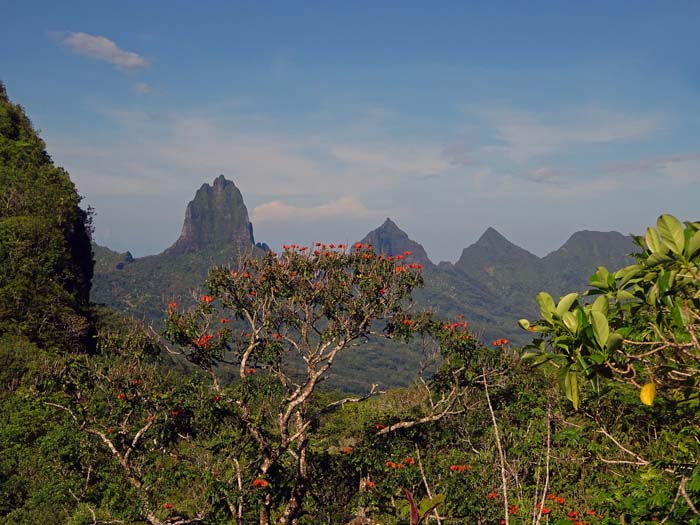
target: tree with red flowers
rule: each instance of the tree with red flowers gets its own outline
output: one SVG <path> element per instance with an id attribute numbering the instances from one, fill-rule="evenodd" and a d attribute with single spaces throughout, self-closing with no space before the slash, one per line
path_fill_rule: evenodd
<path id="1" fill-rule="evenodd" d="M 373 388 L 367 396 L 324 405 L 315 404 L 312 394 L 330 370 L 340 352 L 358 351 L 370 337 L 406 338 L 417 332 L 428 332 L 443 325 L 434 321 L 429 314 L 410 315 L 410 296 L 412 289 L 422 284 L 420 266 L 373 254 L 370 245 L 357 245 L 349 251 L 344 245 L 334 246 L 318 245 L 312 249 L 290 244 L 281 255 L 269 253 L 260 258 L 243 258 L 235 269 L 225 267 L 213 269 L 207 281 L 208 294 L 186 313 L 169 306 L 165 335 L 182 347 L 187 358 L 209 372 L 217 395 L 226 396 L 217 379 L 216 366 L 223 363 L 236 366 L 239 383 L 227 401 L 236 407 L 251 439 L 257 444 L 259 459 L 254 479 L 269 483 L 280 494 L 275 484 L 283 468 L 288 488 L 277 523 L 296 524 L 311 482 L 308 470 L 311 439 L 323 416 L 346 403 L 364 400 L 375 392 Z M 450 412 L 459 397 L 455 394 L 443 392 L 441 401 L 435 404 L 435 412 L 416 422 L 404 422 L 408 425 L 433 421 Z M 269 492 L 261 502 L 260 525 L 270 524 L 273 503 Z M 238 324 L 221 323 L 222 319 L 236 318 Z"/>

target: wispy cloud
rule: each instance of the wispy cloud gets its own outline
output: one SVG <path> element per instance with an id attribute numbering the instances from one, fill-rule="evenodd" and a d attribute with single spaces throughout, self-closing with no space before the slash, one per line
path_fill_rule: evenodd
<path id="1" fill-rule="evenodd" d="M 394 173 L 427 175 L 439 173 L 449 168 L 449 162 L 444 158 L 439 149 L 428 146 L 406 145 L 388 145 L 377 146 L 376 145 L 340 145 L 332 147 L 331 154 L 338 160 L 348 165 L 351 170 L 367 170 L 380 173 Z"/>
<path id="2" fill-rule="evenodd" d="M 252 215 L 255 222 L 283 223 L 289 221 L 314 221 L 339 218 L 363 218 L 380 217 L 381 213 L 372 212 L 356 196 L 345 196 L 333 201 L 314 206 L 306 207 L 290 205 L 279 201 L 273 201 L 262 204 L 255 208 Z"/>
<path id="3" fill-rule="evenodd" d="M 145 83 L 138 83 L 136 84 L 135 84 L 133 89 L 136 94 L 143 95 L 147 95 L 151 93 L 152 93 L 152 88 L 149 84 Z"/>
<path id="4" fill-rule="evenodd" d="M 148 61 L 142 56 L 134 52 L 124 50 L 118 47 L 115 42 L 103 36 L 89 34 L 81 32 L 70 32 L 59 34 L 60 42 L 73 52 L 77 54 L 106 62 L 122 70 L 134 70 L 144 68 L 148 66 Z"/>
<path id="5" fill-rule="evenodd" d="M 605 171 L 612 174 L 619 174 L 634 173 L 656 171 L 660 169 L 667 168 L 676 164 L 684 164 L 693 161 L 700 161 L 700 152 L 692 152 L 688 153 L 665 156 L 657 156 L 631 161 L 612 163 L 606 166 Z"/>
<path id="6" fill-rule="evenodd" d="M 541 184 L 556 185 L 561 186 L 565 185 L 566 179 L 570 177 L 571 173 L 567 170 L 555 168 L 547 166 L 535 168 L 526 171 L 523 177 L 527 180 L 534 183 Z"/>
<path id="7" fill-rule="evenodd" d="M 659 129 L 661 120 L 657 115 L 631 115 L 594 107 L 583 110 L 580 109 L 563 115 L 545 114 L 508 108 L 476 109 L 472 111 L 491 128 L 496 141 L 483 147 L 481 153 L 505 155 L 517 163 L 524 164 L 534 159 L 547 157 L 571 147 L 637 140 L 650 135 Z"/>

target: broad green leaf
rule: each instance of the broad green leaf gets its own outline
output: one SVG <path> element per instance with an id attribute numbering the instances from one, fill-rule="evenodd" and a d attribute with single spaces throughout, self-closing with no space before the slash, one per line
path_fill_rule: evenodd
<path id="1" fill-rule="evenodd" d="M 619 270 L 615 273 L 615 277 L 620 280 L 619 285 L 621 287 L 628 283 L 632 279 L 638 276 L 641 266 L 637 264 L 633 264 L 635 265 L 630 265 Z"/>
<path id="2" fill-rule="evenodd" d="M 560 318 L 563 317 L 564 313 L 569 311 L 569 310 L 578 297 L 578 293 L 570 293 L 560 298 L 558 305 L 556 307 L 556 313 Z"/>
<path id="3" fill-rule="evenodd" d="M 519 325 L 522 329 L 530 331 L 529 330 L 531 325 L 528 319 L 520 319 L 518 322 Z"/>
<path id="4" fill-rule="evenodd" d="M 700 231 L 696 231 L 689 240 L 685 252 L 686 258 L 690 259 L 695 256 L 695 255 L 700 249 Z"/>
<path id="5" fill-rule="evenodd" d="M 590 276 L 589 280 L 589 284 L 594 287 L 602 289 L 607 289 L 608 285 L 608 278 L 609 274 L 608 270 L 604 267 L 600 266 L 593 275 Z"/>
<path id="6" fill-rule="evenodd" d="M 578 322 L 576 316 L 573 312 L 568 311 L 563 314 L 562 318 L 564 325 L 568 328 L 571 333 L 575 335 L 578 329 Z"/>
<path id="7" fill-rule="evenodd" d="M 657 232 L 653 227 L 649 227 L 646 232 L 645 239 L 646 245 L 650 252 L 651 253 L 657 253 L 662 251 L 662 245 Z"/>
<path id="8" fill-rule="evenodd" d="M 671 272 L 666 272 L 668 271 L 661 270 L 657 281 L 660 294 L 664 294 L 669 288 L 670 281 L 671 277 Z"/>
<path id="9" fill-rule="evenodd" d="M 679 300 L 677 300 L 673 307 L 671 311 L 671 317 L 675 325 L 679 328 L 686 328 L 687 322 L 683 311 L 682 306 Z"/>
<path id="10" fill-rule="evenodd" d="M 619 334 L 615 332 L 609 334 L 606 342 L 605 349 L 610 353 L 616 351 L 621 345 L 623 341 L 623 337 Z"/>
<path id="11" fill-rule="evenodd" d="M 624 301 L 633 300 L 636 298 L 633 294 L 626 290 L 620 290 L 619 292 L 618 290 L 616 297 L 619 301 Z"/>
<path id="12" fill-rule="evenodd" d="M 610 332 L 607 318 L 604 314 L 594 309 L 591 313 L 591 323 L 596 341 L 601 349 L 605 349 Z"/>
<path id="13" fill-rule="evenodd" d="M 424 519 L 427 515 L 431 511 L 445 500 L 446 496 L 443 494 L 436 494 L 432 499 L 424 498 L 421 502 L 419 508 L 419 512 L 421 516 L 421 519 Z"/>
<path id="14" fill-rule="evenodd" d="M 658 285 L 656 282 L 652 287 L 651 287 L 646 295 L 646 300 L 647 304 L 651 305 L 655 305 L 658 299 L 659 292 Z"/>
<path id="15" fill-rule="evenodd" d="M 601 313 L 606 317 L 608 313 L 609 302 L 607 296 L 599 296 L 595 301 L 592 306 L 591 310 L 597 312 Z"/>
<path id="16" fill-rule="evenodd" d="M 683 253 L 685 242 L 684 229 L 680 222 L 674 217 L 672 215 L 664 214 L 659 217 L 657 221 L 657 227 L 663 243 L 672 251 L 678 255 L 682 255 Z"/>
<path id="17" fill-rule="evenodd" d="M 666 254 L 656 253 L 648 257 L 644 262 L 645 266 L 652 267 L 662 263 L 668 262 L 672 260 L 670 256 Z"/>
<path id="18" fill-rule="evenodd" d="M 547 320 L 551 320 L 553 315 L 555 311 L 555 304 L 553 299 L 551 295 L 546 292 L 539 292 L 536 297 L 538 303 L 540 308 L 540 312 L 543 318 Z"/>
<path id="19" fill-rule="evenodd" d="M 550 357 L 547 353 L 539 350 L 528 350 L 523 353 L 521 357 L 522 360 L 527 361 L 533 366 L 537 366 L 541 365 L 546 362 L 549 361 Z"/>
<path id="20" fill-rule="evenodd" d="M 576 411 L 579 407 L 580 400 L 579 397 L 579 391 L 577 373 L 569 370 L 565 377 L 565 393 L 567 398 L 571 401 Z"/>

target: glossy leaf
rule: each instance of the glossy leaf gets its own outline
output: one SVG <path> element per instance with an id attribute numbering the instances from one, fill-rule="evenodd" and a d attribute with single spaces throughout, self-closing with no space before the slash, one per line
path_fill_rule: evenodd
<path id="1" fill-rule="evenodd" d="M 609 304 L 608 298 L 605 296 L 599 296 L 595 301 L 592 306 L 592 311 L 595 311 L 607 316 L 608 312 Z"/>
<path id="2" fill-rule="evenodd" d="M 609 334 L 606 342 L 605 349 L 610 353 L 616 351 L 621 345 L 624 339 L 619 333 L 614 332 Z"/>
<path id="3" fill-rule="evenodd" d="M 576 315 L 572 312 L 568 311 L 562 315 L 562 320 L 564 324 L 572 334 L 576 335 L 578 328 L 578 323 Z"/>
<path id="4" fill-rule="evenodd" d="M 610 333 L 607 317 L 599 311 L 593 310 L 591 313 L 591 322 L 595 338 L 600 348 L 606 348 L 606 344 Z"/>
<path id="5" fill-rule="evenodd" d="M 651 253 L 656 253 L 666 251 L 666 248 L 662 244 L 657 232 L 654 228 L 650 227 L 646 230 L 645 241 L 647 247 Z"/>
<path id="6" fill-rule="evenodd" d="M 536 299 L 540 308 L 540 312 L 543 318 L 547 320 L 551 320 L 553 315 L 556 310 L 554 301 L 551 295 L 546 292 L 539 292 L 536 297 Z"/>
<path id="7" fill-rule="evenodd" d="M 683 253 L 685 242 L 684 229 L 680 222 L 674 217 L 665 213 L 657 219 L 657 227 L 663 243 L 674 253 L 681 256 Z"/>
<path id="8" fill-rule="evenodd" d="M 560 300 L 556 307 L 556 313 L 560 318 L 563 317 L 564 313 L 569 311 L 569 310 L 578 297 L 578 293 L 570 293 L 560 298 Z"/>
<path id="9" fill-rule="evenodd" d="M 693 258 L 698 252 L 700 249 L 700 231 L 696 231 L 690 238 L 687 244 L 687 248 L 685 252 L 686 257 L 689 259 Z"/>

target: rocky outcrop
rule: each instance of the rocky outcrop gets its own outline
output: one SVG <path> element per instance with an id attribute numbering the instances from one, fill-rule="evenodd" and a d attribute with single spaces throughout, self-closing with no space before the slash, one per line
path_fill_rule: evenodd
<path id="1" fill-rule="evenodd" d="M 178 239 L 167 251 L 171 253 L 200 252 L 229 246 L 242 251 L 250 249 L 255 244 L 252 227 L 242 195 L 233 182 L 221 175 L 214 180 L 213 185 L 203 184 L 187 207 L 181 234 Z"/>

